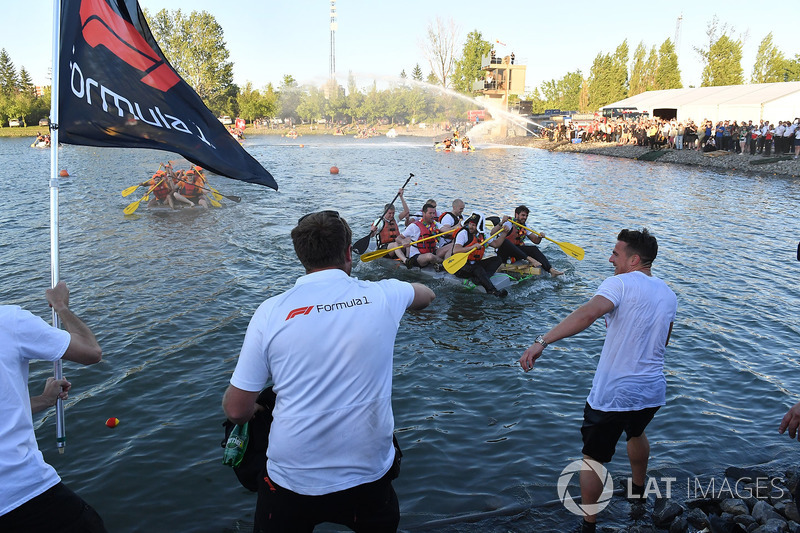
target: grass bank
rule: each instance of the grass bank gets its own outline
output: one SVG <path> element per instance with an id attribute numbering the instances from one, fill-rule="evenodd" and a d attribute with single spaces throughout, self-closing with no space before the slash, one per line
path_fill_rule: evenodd
<path id="1" fill-rule="evenodd" d="M 0 127 L 0 137 L 18 138 L 19 137 L 30 137 L 32 141 L 36 136 L 37 132 L 45 133 L 48 132 L 48 127 L 38 126 L 18 127 Z"/>

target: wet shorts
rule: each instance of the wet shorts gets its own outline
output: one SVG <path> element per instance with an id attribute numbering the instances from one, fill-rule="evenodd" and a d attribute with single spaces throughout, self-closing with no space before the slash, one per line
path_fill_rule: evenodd
<path id="1" fill-rule="evenodd" d="M 584 411 L 584 420 L 581 430 L 583 438 L 583 454 L 601 463 L 609 463 L 613 455 L 618 441 L 624 431 L 626 435 L 626 441 L 642 435 L 645 429 L 660 407 L 655 407 L 634 411 L 625 411 L 613 412 L 599 411 L 591 408 L 587 401 Z"/>
<path id="2" fill-rule="evenodd" d="M 416 255 L 408 258 L 407 263 L 408 268 L 416 267 L 423 268 L 419 265 L 418 260 L 419 256 L 420 258 L 420 254 Z"/>

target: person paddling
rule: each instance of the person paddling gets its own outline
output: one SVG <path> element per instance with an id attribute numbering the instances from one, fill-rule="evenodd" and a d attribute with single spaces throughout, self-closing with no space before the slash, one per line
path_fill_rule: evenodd
<path id="1" fill-rule="evenodd" d="M 502 259 L 496 255 L 490 258 L 484 258 L 486 236 L 478 228 L 483 226 L 483 216 L 474 212 L 466 221 L 463 229 L 456 233 L 453 254 L 470 252 L 467 263 L 455 273 L 457 277 L 470 280 L 474 283 L 483 286 L 487 293 L 503 298 L 509 293 L 506 289 L 498 290 L 490 279 L 502 263 Z M 487 245 L 497 248 L 501 246 L 505 239 L 505 229 Z"/>
<path id="2" fill-rule="evenodd" d="M 394 246 L 398 237 L 400 236 L 400 230 L 395 217 L 395 207 L 393 203 L 389 203 L 384 206 L 384 216 L 376 220 L 371 227 L 370 238 L 375 237 L 378 249 L 385 249 L 390 246 Z M 405 189 L 401 188 L 398 192 L 398 196 L 402 203 L 403 209 L 399 216 L 399 220 L 403 220 L 409 215 L 409 209 L 403 195 Z M 401 248 L 386 255 L 389 257 L 395 257 L 405 263 L 406 257 Z"/>

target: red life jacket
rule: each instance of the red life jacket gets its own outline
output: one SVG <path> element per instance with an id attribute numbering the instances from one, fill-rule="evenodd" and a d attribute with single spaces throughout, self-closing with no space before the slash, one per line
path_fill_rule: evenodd
<path id="1" fill-rule="evenodd" d="M 377 236 L 378 238 L 378 245 L 394 243 L 396 239 L 400 234 L 396 221 L 392 219 L 388 221 L 384 220 L 383 226 Z"/>
<path id="2" fill-rule="evenodd" d="M 429 253 L 435 253 L 436 245 L 436 239 L 429 239 L 429 240 L 418 243 L 414 245 L 418 250 L 420 254 Z M 421 221 L 415 221 L 414 224 L 417 225 L 420 230 L 420 235 L 419 240 L 435 234 L 435 230 L 433 226 L 429 227 L 424 225 Z"/>
<path id="3" fill-rule="evenodd" d="M 170 192 L 170 188 L 166 181 L 166 179 L 162 179 L 159 184 L 154 187 L 153 191 L 154 195 L 159 201 L 164 200 L 168 196 Z M 156 181 L 156 178 L 152 179 Z M 155 182 L 158 183 L 158 181 Z"/>
<path id="4" fill-rule="evenodd" d="M 506 239 L 511 241 L 514 245 L 519 246 L 523 245 L 524 240 L 527 235 L 522 233 L 522 229 L 515 225 L 513 225 L 513 229 L 511 231 L 507 236 Z"/>

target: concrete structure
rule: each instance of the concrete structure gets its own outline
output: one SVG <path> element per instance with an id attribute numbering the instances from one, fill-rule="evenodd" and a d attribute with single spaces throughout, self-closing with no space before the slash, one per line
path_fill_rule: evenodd
<path id="1" fill-rule="evenodd" d="M 515 63 L 515 56 L 513 52 L 509 55 L 502 58 L 496 57 L 493 49 L 491 55 L 483 57 L 481 61 L 481 69 L 485 78 L 473 82 L 473 91 L 481 93 L 491 114 L 492 108 L 505 112 L 509 112 L 509 97 L 513 95 L 518 96 L 525 94 L 525 86 L 526 66 Z M 507 136 L 507 126 L 504 121 L 500 121 L 504 124 L 496 135 L 503 137 Z"/>
<path id="2" fill-rule="evenodd" d="M 601 110 L 613 108 L 635 108 L 639 111 L 647 111 L 652 117 L 675 118 L 682 121 L 692 119 L 697 122 L 705 118 L 715 122 L 719 120 L 750 120 L 754 122 L 765 120 L 775 123 L 780 120 L 792 120 L 800 115 L 800 81 L 779 83 L 757 84 L 650 91 L 604 106 Z"/>

